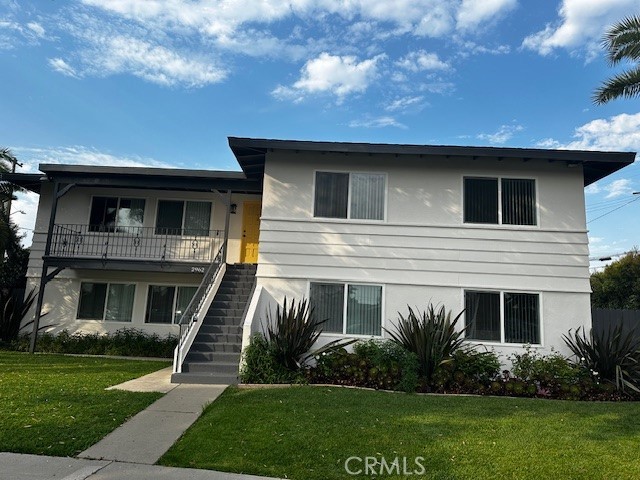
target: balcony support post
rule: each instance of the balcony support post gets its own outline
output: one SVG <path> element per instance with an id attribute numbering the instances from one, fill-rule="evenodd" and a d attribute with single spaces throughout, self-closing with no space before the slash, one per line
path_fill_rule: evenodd
<path id="1" fill-rule="evenodd" d="M 49 222 L 46 239 L 42 270 L 39 287 L 33 323 L 33 328 L 31 336 L 29 352 L 34 354 L 36 345 L 37 335 L 38 334 L 45 288 L 46 284 L 61 270 L 57 269 L 49 275 L 48 270 L 49 266 L 47 260 L 50 254 L 54 227 L 58 204 L 58 200 L 72 189 L 76 184 L 68 184 L 61 188 L 60 182 L 54 180 L 52 200 Z"/>
<path id="2" fill-rule="evenodd" d="M 222 246 L 223 250 L 221 258 L 222 262 L 226 263 L 227 255 L 228 241 L 230 225 L 230 219 L 231 197 L 231 190 L 227 190 L 226 193 L 225 200 L 226 210 L 225 225 L 223 245 Z"/>

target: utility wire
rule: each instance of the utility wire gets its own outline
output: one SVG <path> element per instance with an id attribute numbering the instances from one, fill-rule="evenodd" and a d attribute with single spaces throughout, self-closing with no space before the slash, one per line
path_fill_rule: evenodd
<path id="1" fill-rule="evenodd" d="M 636 201 L 640 200 L 640 196 L 638 197 L 633 199 L 601 215 L 593 219 L 588 221 L 587 224 L 591 223 L 612 213 L 622 208 L 627 205 L 628 205 Z"/>

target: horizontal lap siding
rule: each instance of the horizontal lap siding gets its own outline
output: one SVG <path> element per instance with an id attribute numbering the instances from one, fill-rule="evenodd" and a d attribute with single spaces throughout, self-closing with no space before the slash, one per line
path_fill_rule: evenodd
<path id="1" fill-rule="evenodd" d="M 493 228 L 435 227 L 393 224 L 366 224 L 263 218 L 261 229 L 259 277 L 336 279 L 397 284 L 458 286 L 462 287 L 509 288 L 524 290 L 589 292 L 588 275 L 588 254 L 586 233 L 539 230 L 520 231 Z"/>

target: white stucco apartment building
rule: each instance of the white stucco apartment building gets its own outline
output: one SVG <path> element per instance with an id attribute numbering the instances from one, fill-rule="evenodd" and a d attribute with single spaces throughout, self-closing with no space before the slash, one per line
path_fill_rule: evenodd
<path id="1" fill-rule="evenodd" d="M 266 309 L 286 298 L 309 298 L 319 314 L 327 318 L 323 340 L 346 336 L 383 337 L 409 305 L 424 309 L 429 302 L 442 304 L 456 314 L 465 308 L 466 339 L 507 355 L 529 343 L 546 352 L 564 349 L 561 336 L 571 328 L 591 325 L 587 227 L 585 218 L 584 187 L 633 162 L 635 153 L 475 147 L 402 145 L 273 140 L 231 137 L 228 142 L 243 171 L 228 172 L 41 165 L 42 176 L 24 175 L 21 182 L 41 194 L 28 276 L 31 286 L 61 267 L 65 268 L 47 283 L 43 299 L 46 322 L 71 331 L 112 331 L 127 325 L 160 333 L 179 332 L 175 323 L 200 284 L 199 299 L 192 308 L 192 319 L 205 318 L 230 263 L 258 264 L 233 334 L 242 335 L 245 345 L 252 331 L 258 331 Z M 204 322 L 184 318 L 182 351 L 176 358 L 175 372 L 182 373 Z M 52 211 L 54 192 L 68 188 Z M 220 268 L 209 269 L 217 258 Z"/>

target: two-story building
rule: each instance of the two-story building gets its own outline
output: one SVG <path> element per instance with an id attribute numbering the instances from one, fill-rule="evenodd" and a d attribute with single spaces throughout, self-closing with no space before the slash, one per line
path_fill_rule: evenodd
<path id="1" fill-rule="evenodd" d="M 323 340 L 341 337 L 383 337 L 408 305 L 424 308 L 428 302 L 443 304 L 456 313 L 465 309 L 466 340 L 493 348 L 505 356 L 529 344 L 545 352 L 565 349 L 561 336 L 571 328 L 590 327 L 590 295 L 584 187 L 633 162 L 634 153 L 478 147 L 400 145 L 272 140 L 231 137 L 228 142 L 241 167 L 241 172 L 41 165 L 40 202 L 28 275 L 30 285 L 46 284 L 40 303 L 53 330 L 110 331 L 129 326 L 163 334 L 172 332 L 181 334 L 174 367 L 176 381 L 232 381 L 236 378 L 241 342 L 246 345 L 252 332 L 259 331 L 267 309 L 287 298 L 309 298 L 319 315 L 326 319 Z"/>

